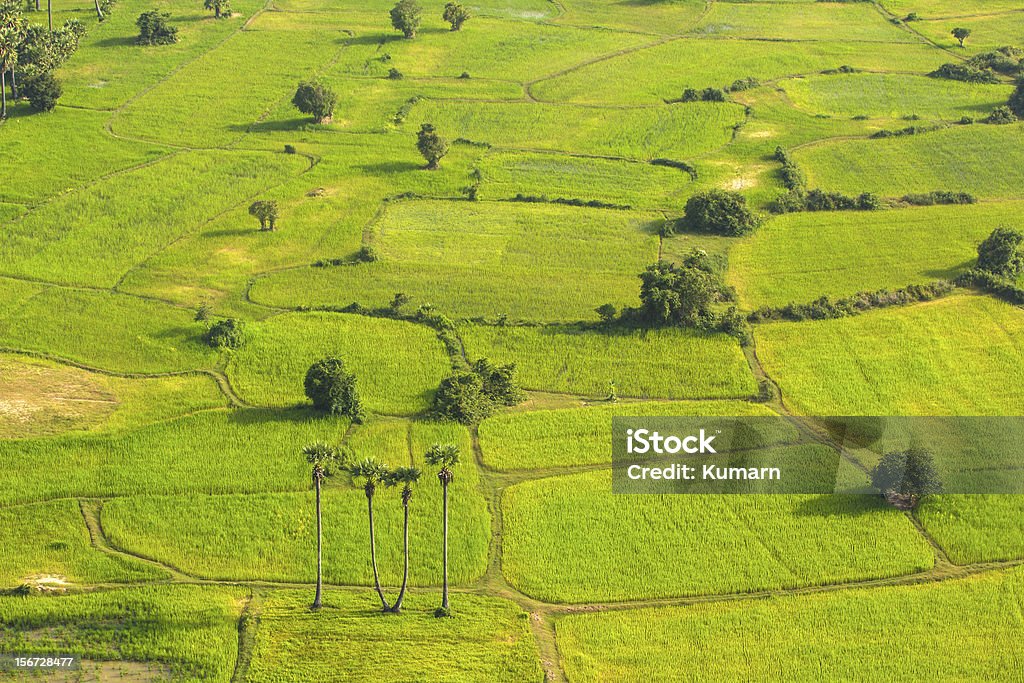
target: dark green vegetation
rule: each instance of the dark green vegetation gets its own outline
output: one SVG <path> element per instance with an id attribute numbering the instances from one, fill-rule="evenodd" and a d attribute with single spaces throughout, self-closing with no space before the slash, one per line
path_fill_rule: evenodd
<path id="1" fill-rule="evenodd" d="M 1020 284 L 1024 149 L 1019 4 L 1010 0 L 835 2 L 400 1 L 70 0 L 36 12 L 21 2 L 0 4 L 0 71 L 8 114 L 0 130 L 0 591 L 0 652 L 81 651 L 98 678 L 205 681 L 560 681 L 1006 678 L 1020 669 L 1019 564 L 1024 558 L 1024 497 L 942 495 L 930 476 L 878 482 L 891 496 L 615 496 L 610 489 L 609 427 L 612 415 L 789 415 L 766 455 L 797 460 L 839 455 L 806 416 L 820 414 L 1017 414 L 1024 397 L 1024 289 Z M 858 483 L 878 461 L 843 461 Z"/>

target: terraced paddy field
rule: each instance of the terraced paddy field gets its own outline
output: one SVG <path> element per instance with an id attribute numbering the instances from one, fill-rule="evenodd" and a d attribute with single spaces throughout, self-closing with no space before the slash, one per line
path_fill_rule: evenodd
<path id="1" fill-rule="evenodd" d="M 15 33 L 20 47 L 0 129 L 0 642 L 0 655 L 80 654 L 83 680 L 273 683 L 345 681 L 1012 680 L 1020 673 L 1024 496 L 938 494 L 905 511 L 878 495 L 624 495 L 612 491 L 611 420 L 615 416 L 780 417 L 746 462 L 782 460 L 807 479 L 834 463 L 838 484 L 865 487 L 879 452 L 839 447 L 813 415 L 1019 415 L 1024 396 L 1023 319 L 1013 274 L 997 287 L 960 284 L 934 301 L 892 300 L 891 290 L 955 279 L 978 266 L 978 245 L 998 227 L 1022 231 L 1024 123 L 985 123 L 1016 91 L 1011 63 L 988 84 L 932 77 L 938 67 L 1024 42 L 1019 3 L 1008 0 L 881 0 L 869 2 L 479 0 L 459 31 L 443 18 L 444 2 L 423 0 L 419 29 L 408 39 L 391 25 L 392 0 L 236 0 L 220 20 L 200 2 L 59 0 L 52 7 L 54 29 L 76 20 L 85 31 L 53 73 L 63 89 L 52 111 L 41 112 L 24 96 L 42 62 L 6 9 L 0 9 L 0 60 Z M 739 194 L 759 220 L 742 238 L 709 232 L 683 219 L 690 198 L 714 189 Z M 771 213 L 787 187 L 779 146 L 811 190 L 878 197 L 879 209 Z M 865 293 L 888 305 L 833 314 L 820 304 L 799 322 L 750 317 L 753 310 Z M 336 94 L 329 117 L 298 111 L 292 98 L 307 80 Z M 178 41 L 140 46 L 138 18 L 150 9 L 163 12 Z M 351 373 L 321 395 L 311 365 L 330 356 Z M 674 263 L 687 290 L 660 289 L 646 270 L 660 261 Z M 1009 446 L 991 463 L 969 448 L 957 455 L 982 479 L 1014 455 Z M 434 445 L 458 452 L 446 489 Z M 49 40 L 47 11 L 17 8 Z M 970 193 L 968 204 L 921 206 L 944 193 Z M 317 443 L 340 455 L 316 476 Z M 323 579 L 321 609 L 311 609 L 318 576 Z M 971 29 L 962 49 L 950 30 Z M 0 665 L 0 681 L 25 679 Z"/>

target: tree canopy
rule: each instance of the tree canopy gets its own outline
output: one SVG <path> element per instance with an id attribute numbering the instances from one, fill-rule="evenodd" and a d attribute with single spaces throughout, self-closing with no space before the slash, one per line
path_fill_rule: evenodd
<path id="1" fill-rule="evenodd" d="M 157 10 L 152 10 L 143 13 L 138 17 L 136 24 L 139 29 L 139 34 L 135 42 L 140 45 L 164 45 L 178 42 L 178 29 L 169 23 L 170 13 Z"/>
<path id="2" fill-rule="evenodd" d="M 421 22 L 422 8 L 415 0 L 400 0 L 390 11 L 390 16 L 392 25 L 396 30 L 401 31 L 406 38 L 413 38 L 418 30 Z"/>
<path id="3" fill-rule="evenodd" d="M 443 20 L 447 22 L 451 25 L 451 31 L 459 31 L 464 23 L 471 17 L 471 13 L 469 9 L 456 2 L 448 2 L 445 6 L 443 14 Z"/>
<path id="4" fill-rule="evenodd" d="M 449 151 L 449 145 L 447 141 L 437 133 L 433 125 L 425 122 L 418 133 L 417 147 L 420 153 L 428 161 L 428 169 L 432 170 L 436 170 L 439 166 L 440 159 L 444 157 Z"/>
<path id="5" fill-rule="evenodd" d="M 302 81 L 298 86 L 291 103 L 302 113 L 313 116 L 317 123 L 324 123 L 329 122 L 333 115 L 337 100 L 337 96 L 331 88 L 318 81 Z"/>
<path id="6" fill-rule="evenodd" d="M 759 224 L 757 216 L 750 211 L 743 196 L 735 192 L 719 190 L 711 190 L 696 194 L 687 201 L 684 211 L 684 224 L 692 230 L 726 236 L 741 236 L 753 232 Z"/>
<path id="7" fill-rule="evenodd" d="M 361 423 L 363 416 L 363 407 L 356 388 L 356 376 L 347 370 L 343 361 L 335 357 L 328 357 L 315 362 L 309 369 L 305 377 L 304 386 L 306 395 L 317 409 L 329 414 L 349 417 L 356 423 Z"/>
<path id="8" fill-rule="evenodd" d="M 943 488 L 934 464 L 933 454 L 923 448 L 913 447 L 905 451 L 886 453 L 871 472 L 871 482 L 874 487 L 888 497 L 906 500 L 912 508 L 925 496 L 940 493 Z"/>
<path id="9" fill-rule="evenodd" d="M 1020 246 L 1024 239 L 1024 233 L 1005 227 L 997 227 L 978 247 L 978 257 L 977 268 L 1004 277 L 1015 278 L 1024 272 L 1024 257 L 1021 253 Z"/>

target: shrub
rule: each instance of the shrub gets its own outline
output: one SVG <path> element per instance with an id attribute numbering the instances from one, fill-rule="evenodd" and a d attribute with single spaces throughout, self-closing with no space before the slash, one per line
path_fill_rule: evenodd
<path id="1" fill-rule="evenodd" d="M 480 358 L 472 364 L 471 370 L 482 379 L 482 392 L 486 398 L 496 405 L 513 406 L 518 404 L 525 400 L 526 394 L 519 388 L 515 378 L 516 367 L 515 363 L 499 366 L 494 364 L 485 358 Z"/>
<path id="2" fill-rule="evenodd" d="M 245 326 L 242 321 L 234 318 L 230 318 L 216 321 L 208 330 L 205 337 L 206 341 L 211 347 L 225 349 L 236 349 L 241 347 L 245 341 Z"/>
<path id="3" fill-rule="evenodd" d="M 872 292 L 862 292 L 832 301 L 827 295 L 807 304 L 791 303 L 783 307 L 764 307 L 749 314 L 747 320 L 752 323 L 758 323 L 773 320 L 799 321 L 833 319 L 857 315 L 869 310 L 933 300 L 951 293 L 955 289 L 954 284 L 948 281 L 938 281 L 924 285 L 912 285 L 895 291 L 883 290 Z"/>
<path id="4" fill-rule="evenodd" d="M 371 245 L 363 245 L 357 252 L 355 257 L 357 261 L 367 263 L 375 262 L 379 260 L 379 256 L 375 248 Z"/>
<path id="5" fill-rule="evenodd" d="M 1008 106 L 1013 113 L 1020 118 L 1024 118 L 1024 79 L 1021 79 L 1017 84 L 1015 91 L 1011 96 L 1008 102 Z"/>
<path id="6" fill-rule="evenodd" d="M 444 157 L 449 151 L 449 143 L 437 133 L 433 125 L 425 122 L 418 133 L 417 147 L 421 155 L 427 160 L 428 164 L 427 168 L 431 170 L 436 170 L 439 166 L 440 159 Z"/>
<path id="7" fill-rule="evenodd" d="M 356 377 L 346 369 L 343 361 L 335 357 L 328 357 L 314 363 L 307 371 L 304 382 L 305 394 L 312 402 L 315 408 L 328 414 L 346 416 L 357 424 L 362 422 L 363 408 L 356 387 Z"/>
<path id="8" fill-rule="evenodd" d="M 286 154 L 293 155 L 297 153 L 296 149 L 293 145 L 289 144 L 284 144 L 284 153 Z"/>
<path id="9" fill-rule="evenodd" d="M 720 190 L 712 190 L 696 194 L 687 201 L 684 212 L 684 220 L 687 226 L 697 231 L 726 236 L 740 236 L 753 232 L 759 224 L 759 220 L 748 208 L 744 197 L 738 193 Z"/>
<path id="10" fill-rule="evenodd" d="M 170 13 L 157 10 L 141 13 L 137 20 L 136 24 L 140 32 L 135 42 L 140 45 L 162 45 L 176 43 L 178 39 L 177 35 L 178 29 L 168 23 Z"/>
<path id="11" fill-rule="evenodd" d="M 750 77 L 736 80 L 731 85 L 726 88 L 726 92 L 740 92 L 758 87 L 760 83 L 756 78 Z"/>
<path id="12" fill-rule="evenodd" d="M 450 31 L 459 31 L 464 23 L 471 17 L 471 11 L 458 3 L 454 2 L 448 2 L 445 6 L 443 14 L 443 20 L 449 23 L 451 27 Z"/>
<path id="13" fill-rule="evenodd" d="M 317 81 L 302 81 L 298 86 L 291 103 L 302 113 L 313 116 L 317 123 L 326 123 L 332 118 L 337 100 L 336 94 L 327 86 Z"/>
<path id="14" fill-rule="evenodd" d="M 1018 119 L 1009 106 L 1004 105 L 995 108 L 988 117 L 983 120 L 984 123 L 990 124 L 1001 125 L 1015 123 Z"/>
<path id="15" fill-rule="evenodd" d="M 904 203 L 916 206 L 947 205 L 957 205 L 974 204 L 977 200 L 974 196 L 968 193 L 944 191 L 933 191 L 933 192 L 921 194 L 907 194 L 900 199 Z"/>
<path id="16" fill-rule="evenodd" d="M 404 77 L 403 73 L 396 68 L 391 68 L 388 73 L 388 79 L 393 80 L 402 80 Z"/>
<path id="17" fill-rule="evenodd" d="M 460 372 L 452 376 L 442 380 L 434 399 L 434 413 L 438 418 L 466 424 L 476 424 L 493 414 L 494 406 L 483 394 L 483 382 L 480 376 L 473 372 Z"/>
<path id="18" fill-rule="evenodd" d="M 697 169 L 688 163 L 683 161 L 679 161 L 665 158 L 656 158 L 649 161 L 650 165 L 674 168 L 690 175 L 691 179 L 695 181 L 698 179 L 698 174 Z"/>
<path id="19" fill-rule="evenodd" d="M 1015 278 L 1024 272 L 1024 257 L 1020 252 L 1020 246 L 1024 239 L 1024 234 L 1006 227 L 997 227 L 978 247 L 978 257 L 977 268 L 995 275 L 1008 278 Z"/>
<path id="20" fill-rule="evenodd" d="M 613 322 L 618 312 L 616 308 L 613 304 L 607 303 L 596 308 L 595 311 L 598 315 L 603 323 L 607 324 Z"/>
<path id="21" fill-rule="evenodd" d="M 261 231 L 271 231 L 276 229 L 276 221 L 278 218 L 278 205 L 276 200 L 257 200 L 249 206 L 248 213 L 258 219 Z"/>
<path id="22" fill-rule="evenodd" d="M 52 111 L 56 106 L 58 100 L 63 93 L 60 81 L 48 71 L 26 81 L 22 87 L 22 95 L 27 98 L 32 109 L 39 112 L 45 112 Z"/>
<path id="23" fill-rule="evenodd" d="M 921 448 L 913 447 L 905 451 L 886 453 L 871 472 L 871 481 L 873 486 L 897 504 L 905 503 L 913 509 L 924 496 L 941 493 L 942 485 L 934 465 L 934 458 L 930 452 Z"/>

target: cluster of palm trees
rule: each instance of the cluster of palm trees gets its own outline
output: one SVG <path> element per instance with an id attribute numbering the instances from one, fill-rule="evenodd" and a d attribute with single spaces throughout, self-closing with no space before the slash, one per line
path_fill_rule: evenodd
<path id="1" fill-rule="evenodd" d="M 375 589 L 382 606 L 383 612 L 400 614 L 407 590 L 409 573 L 409 515 L 413 489 L 423 474 L 418 467 L 399 467 L 392 469 L 385 464 L 371 457 L 355 461 L 348 450 L 318 443 L 305 446 L 302 452 L 311 468 L 313 486 L 316 495 L 317 555 L 316 589 L 312 609 L 317 611 L 322 605 L 322 519 L 321 492 L 324 479 L 337 471 L 347 473 L 354 484 L 361 485 L 366 496 L 369 526 L 370 554 Z M 392 605 L 388 603 L 380 582 L 376 553 L 373 498 L 380 485 L 390 488 L 400 486 L 403 509 L 403 577 L 399 593 Z M 448 563 L 448 488 L 454 477 L 452 469 L 460 462 L 460 451 L 456 445 L 434 444 L 425 455 L 426 464 L 439 469 L 437 475 L 443 491 L 443 579 L 442 606 L 435 612 L 439 616 L 447 616 L 449 612 Z"/>

